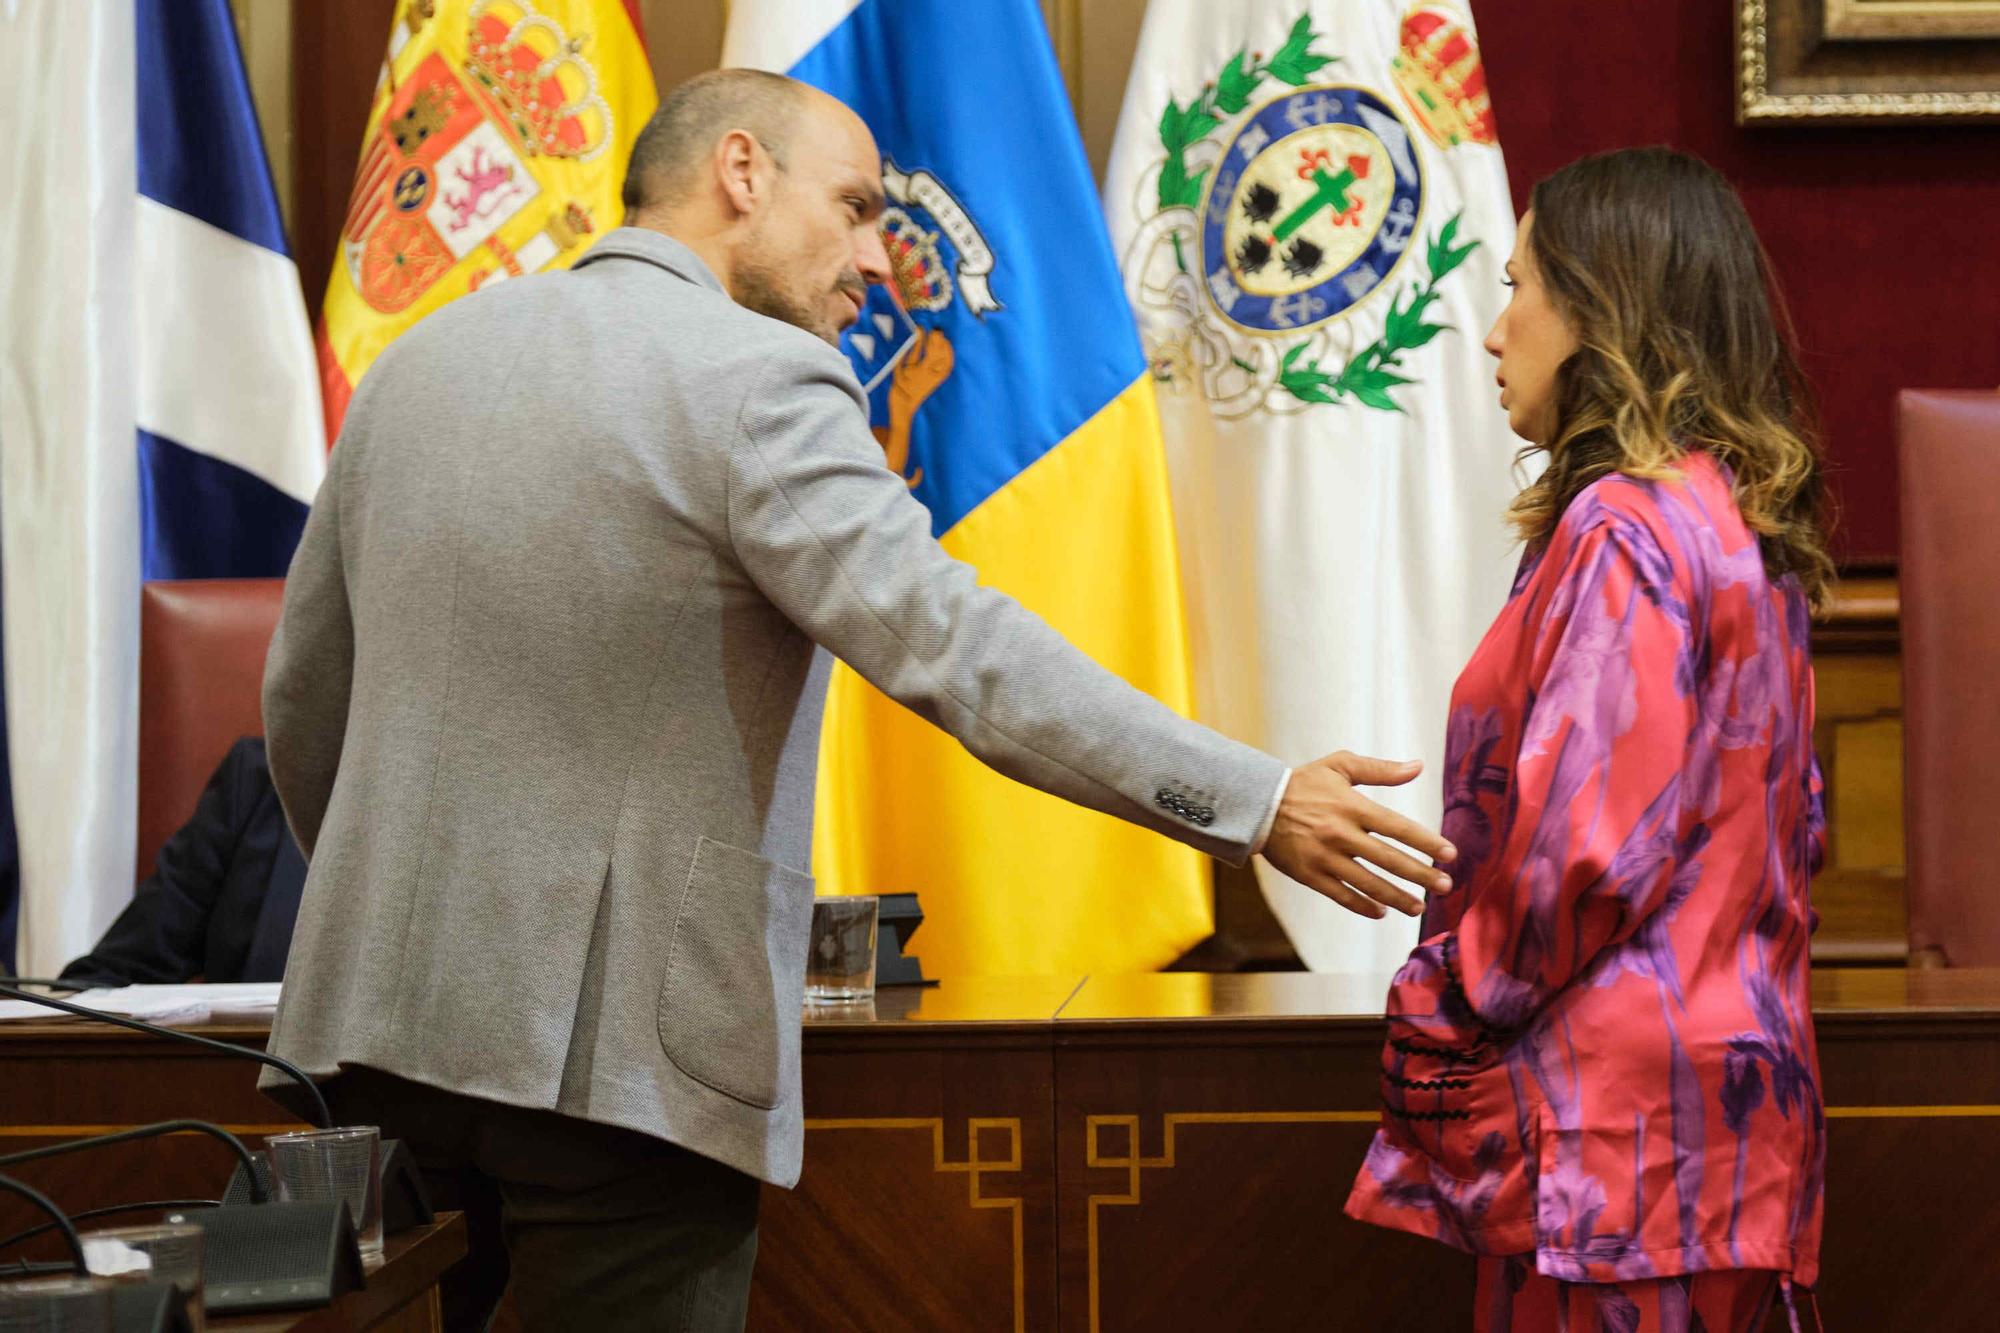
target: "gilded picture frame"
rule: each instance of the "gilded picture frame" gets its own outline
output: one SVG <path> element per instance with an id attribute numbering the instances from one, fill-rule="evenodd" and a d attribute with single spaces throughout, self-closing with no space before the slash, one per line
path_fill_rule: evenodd
<path id="1" fill-rule="evenodd" d="M 1900 123 L 2000 122 L 2000 0 L 1736 0 L 1736 123 L 1746 126 Z"/>
<path id="2" fill-rule="evenodd" d="M 2000 0 L 1824 0 L 1823 33 L 1830 40 L 2000 39 Z"/>

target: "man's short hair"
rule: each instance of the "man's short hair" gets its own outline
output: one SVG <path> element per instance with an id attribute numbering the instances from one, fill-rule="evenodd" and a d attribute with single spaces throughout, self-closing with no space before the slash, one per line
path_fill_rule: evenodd
<path id="1" fill-rule="evenodd" d="M 636 136 L 622 192 L 627 214 L 677 203 L 689 192 L 694 172 L 724 134 L 737 129 L 750 131 L 783 170 L 790 136 L 806 101 L 804 84 L 782 75 L 752 69 L 723 69 L 694 76 L 676 87 Z"/>

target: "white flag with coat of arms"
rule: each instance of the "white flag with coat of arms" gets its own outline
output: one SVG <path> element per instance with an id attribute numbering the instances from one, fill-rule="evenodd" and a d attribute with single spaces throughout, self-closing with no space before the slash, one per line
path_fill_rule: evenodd
<path id="1" fill-rule="evenodd" d="M 1441 770 L 1450 686 L 1506 596 L 1518 553 L 1501 515 L 1522 481 L 1482 337 L 1504 304 L 1503 266 L 1514 242 L 1514 219 L 1472 17 L 1457 6 L 1377 0 L 1151 0 L 1104 185 L 1110 227 L 1159 395 L 1188 604 L 1199 717 L 1226 733 L 1298 764 L 1337 750 L 1425 762 L 1414 784 L 1369 794 L 1435 829 L 1443 809 Z M 1305 963 L 1317 971 L 1385 973 L 1397 967 L 1416 937 L 1413 919 L 1360 920 L 1259 861 L 1264 894 Z"/>

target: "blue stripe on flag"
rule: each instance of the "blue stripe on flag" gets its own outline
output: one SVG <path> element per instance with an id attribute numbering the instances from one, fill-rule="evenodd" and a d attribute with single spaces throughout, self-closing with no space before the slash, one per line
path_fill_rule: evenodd
<path id="1" fill-rule="evenodd" d="M 228 0 L 136 0 L 137 48 L 137 163 L 140 194 L 275 252 L 288 254 L 278 205 L 230 11 Z"/>
<path id="2" fill-rule="evenodd" d="M 974 313 L 960 289 L 940 314 L 920 313 L 915 321 L 948 337 L 956 364 L 914 420 L 909 464 L 923 471 L 913 493 L 929 507 L 940 535 L 1082 425 L 1143 374 L 1146 364 L 1076 124 L 1039 8 L 1033 0 L 980 4 L 951 0 L 866 0 L 787 72 L 847 102 L 870 125 L 886 161 L 905 172 L 926 172 L 949 191 L 994 257 L 989 289 L 1002 308 Z M 937 239 L 947 272 L 959 283 L 965 276 L 952 227 L 923 211 L 918 224 Z M 891 302 L 878 291 L 856 332 L 894 337 Z M 888 389 L 886 377 L 873 402 L 879 424 Z"/>
<path id="3" fill-rule="evenodd" d="M 285 575 L 306 519 L 307 507 L 245 470 L 141 429 L 138 433 L 143 579 L 275 577 Z"/>

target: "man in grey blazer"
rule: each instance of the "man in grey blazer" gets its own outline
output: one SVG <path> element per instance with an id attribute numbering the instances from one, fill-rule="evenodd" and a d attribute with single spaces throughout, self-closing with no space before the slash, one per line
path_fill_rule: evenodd
<path id="1" fill-rule="evenodd" d="M 1441 840 L 1357 794 L 1353 782 L 1407 782 L 1416 768 L 1341 754 L 1297 770 L 1185 720 L 1096 665 L 934 543 L 927 513 L 886 467 L 837 337 L 889 269 L 877 232 L 881 166 L 866 126 L 835 101 L 779 76 L 730 70 L 692 80 L 670 98 L 637 141 L 627 189 L 629 220 L 568 271 L 507 282 L 437 311 L 387 349 L 360 384 L 291 570 L 263 692 L 271 770 L 310 869 L 270 1047 L 329 1083 L 337 1115 L 409 1141 L 446 1203 L 471 1213 L 474 1256 L 449 1291 L 454 1326 L 481 1327 L 512 1267 L 513 1305 L 530 1328 L 740 1328 L 754 1255 L 758 1181 L 791 1186 L 801 1170 L 800 1010 L 812 884 L 807 872 L 820 695 L 816 642 L 1008 776 L 1240 863 L 1255 851 L 1359 913 L 1416 910 L 1416 900 L 1364 864 L 1430 888 L 1449 881 L 1377 833 L 1444 860 Z"/>

